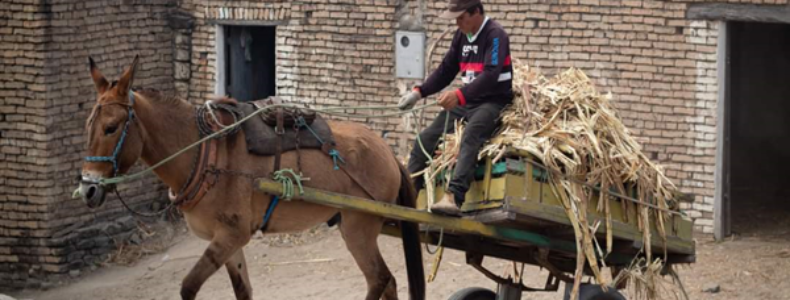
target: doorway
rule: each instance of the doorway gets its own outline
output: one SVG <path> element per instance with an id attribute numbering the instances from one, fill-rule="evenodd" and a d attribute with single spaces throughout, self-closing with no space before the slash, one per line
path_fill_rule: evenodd
<path id="1" fill-rule="evenodd" d="M 222 26 L 224 41 L 224 55 L 218 52 L 218 57 L 222 56 L 224 63 L 218 63 L 218 68 L 224 67 L 224 89 L 226 94 L 240 101 L 250 101 L 265 98 L 276 95 L 276 26 Z M 222 76 L 218 76 L 218 80 L 222 81 Z"/>
<path id="2" fill-rule="evenodd" d="M 790 237 L 790 24 L 747 22 L 727 22 L 726 27 L 726 57 L 728 61 L 724 84 L 724 111 L 723 152 L 719 159 L 723 159 L 722 166 L 721 205 L 717 208 L 723 211 L 717 215 L 718 238 L 732 234 L 744 236 L 777 237 Z"/>

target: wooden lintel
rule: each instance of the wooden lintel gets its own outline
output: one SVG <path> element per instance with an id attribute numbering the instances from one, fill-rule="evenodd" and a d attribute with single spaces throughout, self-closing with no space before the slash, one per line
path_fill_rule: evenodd
<path id="1" fill-rule="evenodd" d="M 239 20 L 217 19 L 209 19 L 205 21 L 211 25 L 234 26 L 284 26 L 289 24 L 290 20 Z"/>
<path id="2" fill-rule="evenodd" d="M 784 5 L 765 5 L 743 4 L 705 3 L 698 3 L 696 4 L 690 4 L 686 14 L 687 19 L 694 20 L 713 20 L 736 21 L 766 22 L 773 23 L 790 23 L 790 6 Z"/>

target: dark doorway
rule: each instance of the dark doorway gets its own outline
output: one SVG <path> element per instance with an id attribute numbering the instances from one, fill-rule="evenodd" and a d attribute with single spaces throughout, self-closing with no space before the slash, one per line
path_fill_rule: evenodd
<path id="1" fill-rule="evenodd" d="M 225 26 L 226 77 L 226 91 L 232 97 L 240 101 L 248 101 L 265 98 L 276 94 L 275 46 L 276 42 L 276 27 L 272 26 Z"/>
<path id="2" fill-rule="evenodd" d="M 734 234 L 746 236 L 779 237 L 790 236 L 790 24 L 780 24 L 745 22 L 732 22 L 727 24 L 730 67 L 727 73 L 729 94 L 725 108 L 727 112 L 729 141 L 725 147 L 729 167 L 724 170 L 728 174 L 730 207 L 725 206 L 725 220 L 732 220 L 729 227 Z"/>

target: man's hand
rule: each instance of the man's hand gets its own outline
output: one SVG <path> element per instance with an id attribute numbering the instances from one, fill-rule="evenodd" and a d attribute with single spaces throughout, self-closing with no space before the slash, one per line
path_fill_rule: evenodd
<path id="1" fill-rule="evenodd" d="M 446 110 L 450 110 L 454 108 L 458 105 L 459 101 L 457 95 L 455 91 L 447 91 L 449 92 L 444 92 L 439 98 L 438 100 L 438 104 Z"/>
<path id="2" fill-rule="evenodd" d="M 401 98 L 399 102 L 398 107 L 400 110 L 408 110 L 412 108 L 416 103 L 418 101 L 421 99 L 421 95 L 418 91 L 414 90 L 411 91 L 411 92 L 405 95 Z"/>

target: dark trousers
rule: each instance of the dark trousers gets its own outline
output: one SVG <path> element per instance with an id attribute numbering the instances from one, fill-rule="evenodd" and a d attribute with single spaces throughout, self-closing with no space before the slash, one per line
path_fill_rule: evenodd
<path id="1" fill-rule="evenodd" d="M 499 125 L 499 117 L 504 105 L 496 103 L 484 103 L 471 108 L 458 106 L 449 111 L 442 111 L 427 128 L 420 133 L 419 137 L 426 151 L 432 156 L 445 130 L 445 120 L 449 119 L 446 133 L 454 133 L 454 121 L 461 118 L 465 118 L 467 124 L 463 134 L 455 169 L 449 187 L 450 192 L 454 194 L 456 202 L 460 206 L 464 201 L 464 196 L 468 190 L 473 179 L 478 153 L 482 146 L 491 136 Z M 408 167 L 409 172 L 416 173 L 426 168 L 428 159 L 420 147 L 419 141 L 415 141 L 410 156 Z M 414 179 L 415 188 L 420 189 L 425 187 L 424 177 L 420 176 Z"/>

